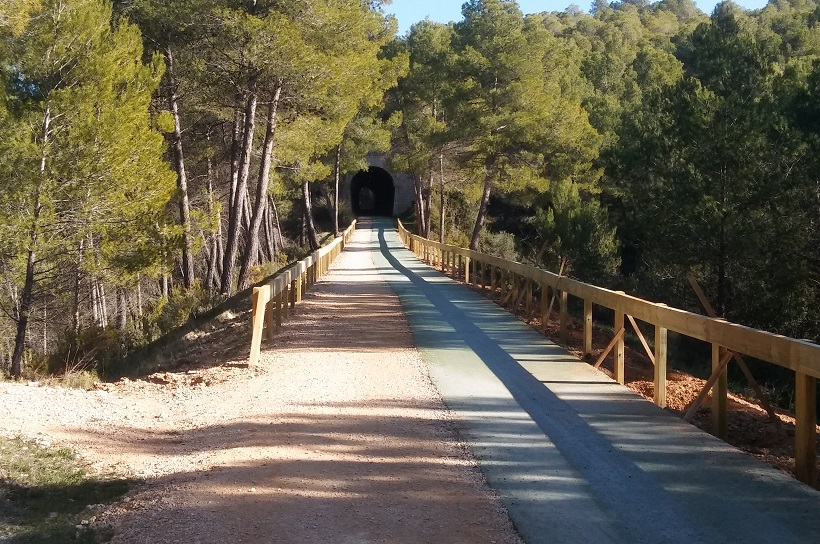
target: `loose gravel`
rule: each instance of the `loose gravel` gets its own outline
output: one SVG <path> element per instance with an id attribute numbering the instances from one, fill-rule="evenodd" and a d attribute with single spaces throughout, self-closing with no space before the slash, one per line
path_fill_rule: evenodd
<path id="1" fill-rule="evenodd" d="M 125 380 L 91 392 L 13 383 L 0 383 L 0 433 L 37 439 L 40 443 L 70 445 L 97 468 L 144 479 L 125 499 L 99 515 L 94 523 L 113 528 L 116 543 L 316 542 L 351 543 L 520 543 L 499 500 L 487 486 L 476 465 L 449 422 L 449 416 L 416 349 L 399 302 L 374 268 L 367 248 L 370 232 L 361 230 L 324 279 L 310 291 L 272 342 L 266 343 L 259 363 L 251 367 L 236 348 L 220 351 L 213 338 L 230 338 L 233 346 L 247 344 L 249 313 L 241 312 L 199 343 L 201 347 L 185 360 L 187 370 L 152 375 L 144 380 Z"/>

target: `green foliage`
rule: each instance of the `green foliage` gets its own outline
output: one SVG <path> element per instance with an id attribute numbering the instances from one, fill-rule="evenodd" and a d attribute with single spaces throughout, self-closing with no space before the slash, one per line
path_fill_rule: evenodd
<path id="1" fill-rule="evenodd" d="M 152 309 L 148 312 L 143 320 L 143 329 L 146 333 L 150 341 L 179 327 L 213 307 L 215 302 L 214 297 L 197 282 L 189 290 L 182 286 L 175 286 L 171 291 L 169 298 L 161 297 L 157 300 Z"/>
<path id="2" fill-rule="evenodd" d="M 0 237 L 9 284 L 21 290 L 20 314 L 29 314 L 35 294 L 42 290 L 58 295 L 65 287 L 65 277 L 51 271 L 74 272 L 76 287 L 81 277 L 103 278 L 113 285 L 130 285 L 139 272 L 151 272 L 164 265 L 164 255 L 168 246 L 163 234 L 165 207 L 174 191 L 173 179 L 164 160 L 164 139 L 154 128 L 148 106 L 163 72 L 158 58 L 143 65 L 141 35 L 135 26 L 112 22 L 111 6 L 98 0 L 45 0 L 37 4 L 17 32 L 3 34 L 0 48 L 15 60 L 0 64 L 0 77 L 7 92 L 0 117 L 0 219 Z M 18 317 L 25 324 L 28 315 Z"/>
<path id="3" fill-rule="evenodd" d="M 522 258 L 516 247 L 516 237 L 512 234 L 508 232 L 499 232 L 483 231 L 480 239 L 478 251 L 503 259 L 517 262 L 521 262 Z"/>
<path id="4" fill-rule="evenodd" d="M 611 227 L 606 210 L 594 199 L 582 200 L 578 187 L 570 182 L 562 181 L 553 184 L 550 191 L 550 206 L 546 209 L 539 209 L 532 221 L 541 239 L 545 240 L 546 249 L 541 261 L 549 270 L 559 270 L 563 267 L 565 273 L 589 282 L 609 280 L 619 263 L 618 246 L 615 229 Z"/>
<path id="5" fill-rule="evenodd" d="M 808 298 L 804 295 L 813 292 L 805 256 L 814 253 L 807 234 L 815 214 L 805 197 L 806 181 L 801 165 L 812 155 L 794 126 L 790 126 L 788 110 L 796 72 L 782 70 L 777 41 L 770 33 L 760 33 L 755 21 L 731 4 L 720 4 L 712 16 L 711 24 L 701 24 L 679 50 L 688 77 L 673 86 L 653 91 L 620 133 L 620 147 L 611 168 L 627 214 L 624 229 L 639 250 L 646 269 L 638 273 L 660 286 L 663 277 L 681 284 L 687 270 L 696 274 L 713 298 L 718 311 L 730 318 L 754 326 L 798 336 L 805 335 Z M 667 286 L 673 294 L 681 289 Z M 676 296 L 672 303 L 684 302 Z"/>

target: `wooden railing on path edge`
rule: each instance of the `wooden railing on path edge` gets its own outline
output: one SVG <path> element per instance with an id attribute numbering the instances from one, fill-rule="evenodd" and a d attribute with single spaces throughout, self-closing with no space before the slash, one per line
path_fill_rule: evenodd
<path id="1" fill-rule="evenodd" d="M 260 355 L 263 331 L 267 331 L 268 340 L 272 340 L 275 329 L 281 326 L 283 320 L 302 298 L 302 292 L 315 284 L 327 271 L 330 265 L 346 246 L 356 226 L 355 219 L 348 228 L 331 242 L 315 251 L 305 258 L 281 270 L 264 285 L 252 289 L 252 336 L 249 360 L 249 364 L 257 364 Z"/>
<path id="2" fill-rule="evenodd" d="M 568 294 L 582 299 L 584 308 L 583 330 L 583 353 L 588 356 L 592 350 L 592 310 L 594 304 L 613 310 L 615 336 L 596 364 L 600 366 L 607 354 L 614 349 L 614 376 L 619 383 L 624 384 L 624 336 L 626 319 L 632 324 L 654 364 L 655 402 L 659 407 L 666 407 L 667 353 L 667 332 L 671 331 L 711 343 L 713 375 L 706 384 L 713 389 L 712 422 L 718 436 L 725 439 L 727 428 L 727 386 L 726 369 L 732 353 L 745 354 L 793 370 L 796 376 L 796 398 L 795 458 L 797 479 L 814 485 L 816 468 L 816 386 L 820 373 L 820 345 L 747 327 L 718 318 L 711 318 L 588 284 L 535 267 L 505 260 L 475 251 L 433 241 L 410 233 L 399 221 L 398 232 L 404 244 L 422 260 L 465 283 L 486 288 L 488 279 L 491 294 L 500 291 L 502 304 L 520 302 L 519 293 L 526 295 L 526 307 L 529 314 L 534 284 L 540 288 L 540 311 L 545 327 L 552 309 L 549 294 L 550 289 L 559 304 L 559 332 L 561 340 L 566 343 L 569 318 L 567 307 Z M 634 319 L 651 324 L 655 329 L 654 351 L 650 349 Z"/>

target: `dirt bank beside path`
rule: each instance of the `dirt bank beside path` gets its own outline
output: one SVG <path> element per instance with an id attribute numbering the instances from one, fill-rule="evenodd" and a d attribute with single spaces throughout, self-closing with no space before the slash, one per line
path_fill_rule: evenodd
<path id="1" fill-rule="evenodd" d="M 247 367 L 240 344 L 247 340 L 249 315 L 243 314 L 214 334 L 231 345 L 224 353 L 216 342 L 203 340 L 196 356 L 186 358 L 188 371 L 158 374 L 141 381 L 124 381 L 100 391 L 87 392 L 4 383 L 0 385 L 0 432 L 74 446 L 89 462 L 145 478 L 145 483 L 95 521 L 113 527 L 118 543 L 302 542 L 365 543 L 427 543 L 520 542 L 499 502 L 490 490 L 449 424 L 448 415 L 416 350 L 398 301 L 374 269 L 367 246 L 371 232 L 357 231 L 350 249 L 341 256 L 330 274 L 306 296 L 296 315 L 265 348 L 259 366 Z"/>

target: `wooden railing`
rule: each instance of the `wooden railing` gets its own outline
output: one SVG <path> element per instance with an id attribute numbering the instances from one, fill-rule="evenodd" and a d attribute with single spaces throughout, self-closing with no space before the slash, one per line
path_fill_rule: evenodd
<path id="1" fill-rule="evenodd" d="M 330 265 L 346 246 L 355 229 L 356 220 L 340 236 L 336 237 L 333 241 L 315 251 L 305 258 L 281 270 L 264 285 L 252 289 L 252 320 L 253 328 L 249 360 L 250 364 L 257 364 L 260 355 L 263 331 L 267 331 L 268 339 L 272 340 L 276 328 L 281 327 L 283 321 L 302 299 L 302 292 L 316 283 L 327 271 Z"/>
<path id="2" fill-rule="evenodd" d="M 566 342 L 569 319 L 567 304 L 569 295 L 583 299 L 583 353 L 588 356 L 592 351 L 592 320 L 593 304 L 614 310 L 614 338 L 595 364 L 598 368 L 610 351 L 614 351 L 614 378 L 624 384 L 624 339 L 627 320 L 635 330 L 654 365 L 654 402 L 661 407 L 666 407 L 667 355 L 667 332 L 671 331 L 712 344 L 712 374 L 698 399 L 698 405 L 712 389 L 712 421 L 715 434 L 725 439 L 727 432 L 727 365 L 732 358 L 744 354 L 793 370 L 796 376 L 796 418 L 795 441 L 796 475 L 801 481 L 814 484 L 816 467 L 816 386 L 820 373 L 820 345 L 754 329 L 720 319 L 700 315 L 585 283 L 538 268 L 502 259 L 478 252 L 437 242 L 412 234 L 399 221 L 398 230 L 403 243 L 422 260 L 467 283 L 489 289 L 492 296 L 500 296 L 501 305 L 525 301 L 527 313 L 535 300 L 532 293 L 539 291 L 540 313 L 545 328 L 552 309 L 553 299 L 558 301 L 560 339 Z M 649 348 L 636 319 L 654 326 L 654 349 Z"/>

